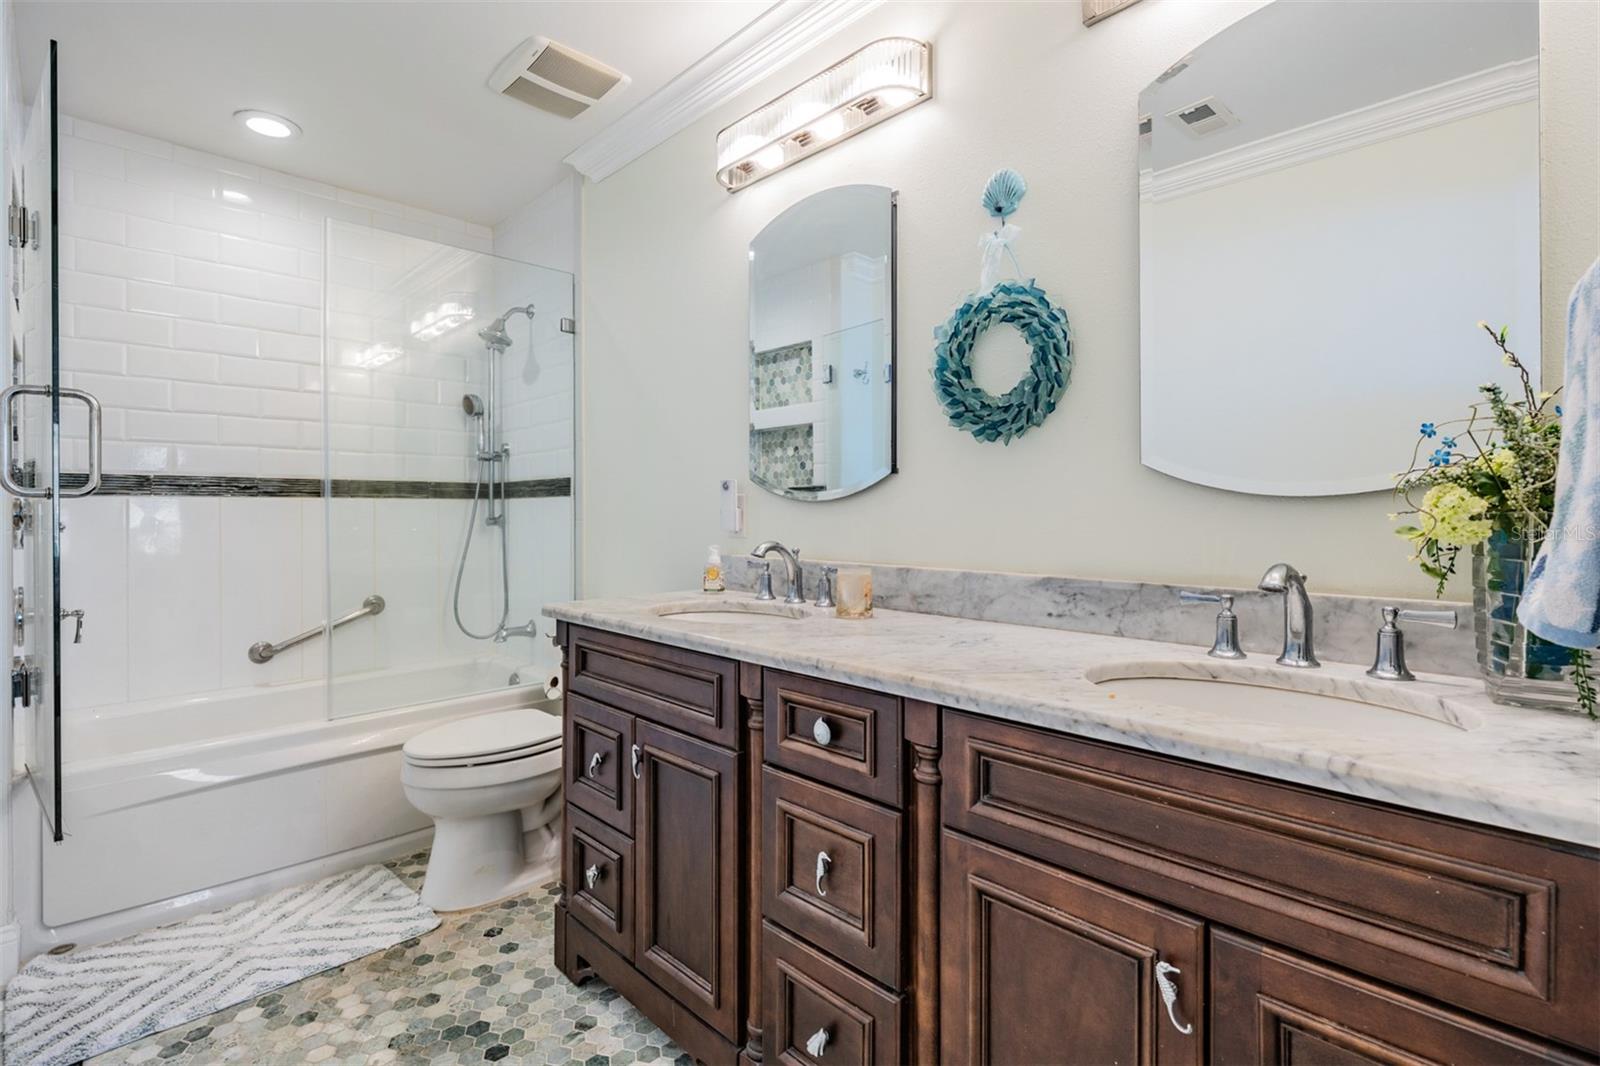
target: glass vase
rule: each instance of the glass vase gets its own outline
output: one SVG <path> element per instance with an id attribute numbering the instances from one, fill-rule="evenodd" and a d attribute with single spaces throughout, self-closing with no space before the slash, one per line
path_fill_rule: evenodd
<path id="1" fill-rule="evenodd" d="M 1496 530 L 1488 541 L 1473 547 L 1472 574 L 1474 614 L 1477 657 L 1488 694 L 1495 702 L 1524 707 L 1575 711 L 1579 709 L 1571 649 L 1551 643 L 1527 631 L 1517 620 L 1517 607 L 1540 545 Z"/>

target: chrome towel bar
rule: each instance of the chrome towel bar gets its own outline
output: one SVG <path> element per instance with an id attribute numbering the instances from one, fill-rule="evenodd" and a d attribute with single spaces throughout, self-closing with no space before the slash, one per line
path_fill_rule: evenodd
<path id="1" fill-rule="evenodd" d="M 382 613 L 387 604 L 381 595 L 373 594 L 365 599 L 359 608 L 334 620 L 330 624 L 317 626 L 277 644 L 264 641 L 252 644 L 248 650 L 249 661 L 258 664 L 267 663 L 279 653 L 321 635 L 326 630 L 331 631 L 361 618 Z"/>

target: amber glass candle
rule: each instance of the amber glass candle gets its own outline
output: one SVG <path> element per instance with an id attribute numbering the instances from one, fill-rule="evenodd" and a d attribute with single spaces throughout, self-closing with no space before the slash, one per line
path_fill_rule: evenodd
<path id="1" fill-rule="evenodd" d="M 840 567 L 836 575 L 834 596 L 837 616 L 843 618 L 866 618 L 872 615 L 872 581 L 871 570 L 864 568 L 846 568 Z"/>

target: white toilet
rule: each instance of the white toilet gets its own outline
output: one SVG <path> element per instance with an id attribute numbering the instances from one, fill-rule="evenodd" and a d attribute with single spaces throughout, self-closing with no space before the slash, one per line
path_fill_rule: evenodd
<path id="1" fill-rule="evenodd" d="M 547 827 L 560 813 L 562 720 L 554 715 L 527 708 L 496 712 L 452 721 L 414 736 L 403 747 L 402 783 L 409 803 L 435 820 L 435 837 L 421 896 L 426 905 L 441 912 L 473 908 L 511 896 L 554 875 L 548 858 L 558 849 L 541 847 L 542 855 L 525 855 L 524 834 Z"/>

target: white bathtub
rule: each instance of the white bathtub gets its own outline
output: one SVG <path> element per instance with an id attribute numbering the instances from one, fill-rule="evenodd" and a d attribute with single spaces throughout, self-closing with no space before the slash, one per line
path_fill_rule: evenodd
<path id="1" fill-rule="evenodd" d="M 332 698 L 342 713 L 408 701 L 402 708 L 327 718 L 328 685 L 313 681 L 72 713 L 63 720 L 63 816 L 68 838 L 58 845 L 37 829 L 37 806 L 24 802 L 17 854 L 30 855 L 36 838 L 40 862 L 21 861 L 17 872 L 23 958 L 60 942 L 94 943 L 334 871 L 398 854 L 425 843 L 432 824 L 405 801 L 400 782 L 400 748 L 412 735 L 451 718 L 517 706 L 537 706 L 559 714 L 559 707 L 543 700 L 543 684 L 510 685 L 514 662 L 486 660 L 338 679 Z M 478 688 L 478 696 L 448 696 Z"/>

